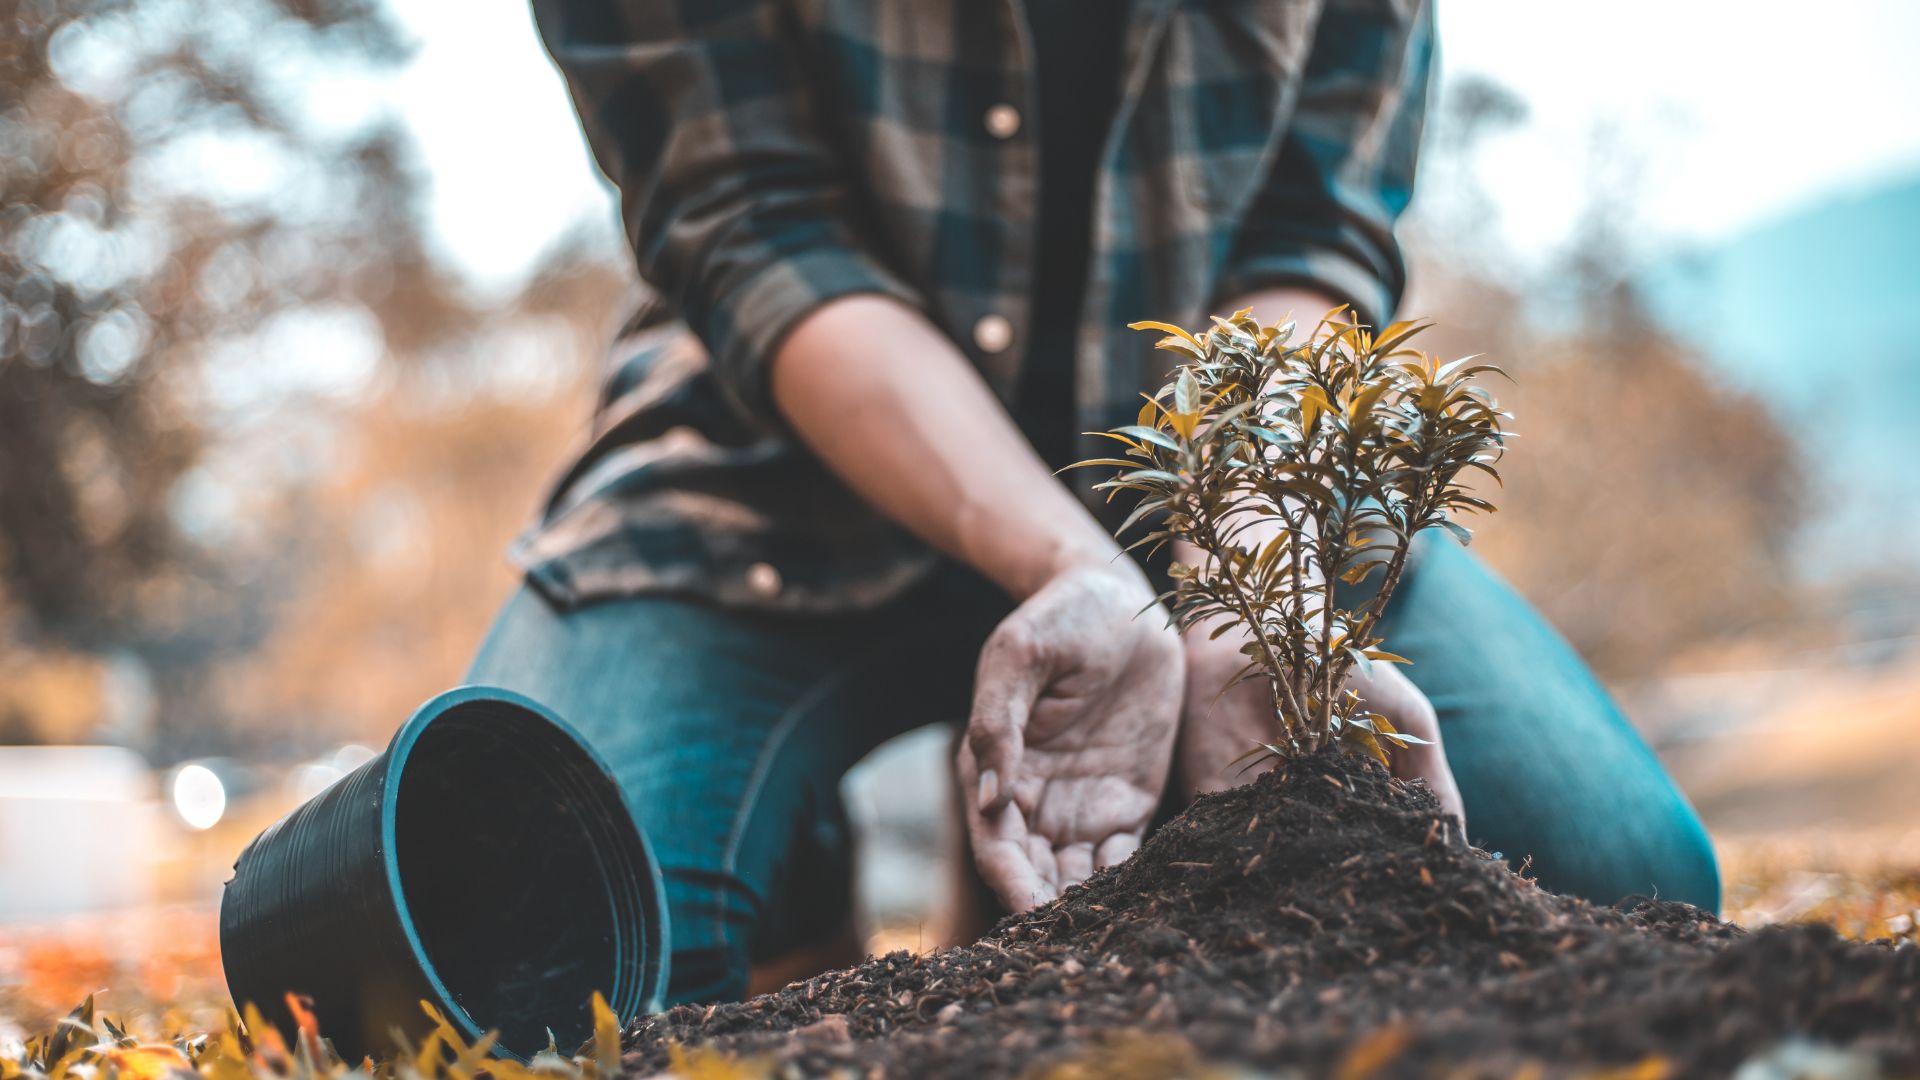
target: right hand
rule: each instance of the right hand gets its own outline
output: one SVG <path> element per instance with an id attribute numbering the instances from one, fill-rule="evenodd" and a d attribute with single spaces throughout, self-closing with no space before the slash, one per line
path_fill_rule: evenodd
<path id="1" fill-rule="evenodd" d="M 1100 868 L 1118 863 L 1137 849 L 1166 783 L 1180 713 L 1185 674 L 1179 641 L 1143 574 L 1130 560 L 1083 564 L 1056 575 L 1000 623 L 982 648 L 968 733 L 958 754 L 957 768 L 976 863 L 984 880 L 1009 910 L 1019 912 L 1051 899 Z"/>
<path id="2" fill-rule="evenodd" d="M 1178 745 L 1178 772 L 1182 795 L 1188 797 L 1241 784 L 1273 763 L 1244 757 L 1250 749 L 1275 737 L 1279 722 L 1264 678 L 1249 679 L 1223 694 L 1219 692 L 1248 661 L 1239 650 L 1247 635 L 1234 631 L 1212 639 L 1205 625 L 1189 630 L 1182 641 L 1187 670 L 1186 702 Z M 1396 777 L 1425 780 L 1443 809 L 1465 826 L 1464 804 L 1448 763 L 1435 710 L 1424 694 L 1394 664 L 1376 663 L 1370 676 L 1355 668 L 1346 685 L 1360 694 L 1367 708 L 1387 716 L 1397 729 L 1427 742 L 1401 747 L 1382 739 Z"/>

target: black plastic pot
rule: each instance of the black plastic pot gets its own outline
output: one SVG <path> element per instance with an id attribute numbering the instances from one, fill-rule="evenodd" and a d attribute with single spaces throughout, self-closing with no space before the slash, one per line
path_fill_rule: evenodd
<path id="1" fill-rule="evenodd" d="M 505 690 L 465 686 L 434 697 L 410 718 L 383 752 L 263 832 L 241 853 L 222 897 L 220 945 L 230 994 L 236 1003 L 252 1002 L 286 1033 L 294 1026 L 284 1000 L 288 991 L 311 997 L 323 1032 L 348 1061 L 394 1049 L 396 1031 L 416 1042 L 431 1026 L 418 1003 L 430 1002 L 470 1040 L 497 1029 L 501 1054 L 524 1059 L 548 1045 L 549 1033 L 567 1053 L 591 1037 L 590 997 L 600 991 L 623 1021 L 658 1008 L 668 970 L 666 910 L 658 868 L 636 819 L 609 769 L 570 726 L 535 702 Z"/>

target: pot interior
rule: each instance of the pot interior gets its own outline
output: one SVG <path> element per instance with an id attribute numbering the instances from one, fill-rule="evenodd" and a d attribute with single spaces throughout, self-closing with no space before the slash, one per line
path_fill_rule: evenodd
<path id="1" fill-rule="evenodd" d="M 524 1058 L 548 1046 L 549 1030 L 562 1053 L 570 1053 L 592 1035 L 591 994 L 601 992 L 622 1018 L 635 1015 L 641 1006 L 651 871 L 635 824 L 612 781 L 564 730 L 511 702 L 475 700 L 455 705 L 420 732 L 403 765 L 394 811 L 395 853 L 406 909 L 430 965 L 452 1000 L 478 1030 L 498 1030 L 502 1047 Z"/>

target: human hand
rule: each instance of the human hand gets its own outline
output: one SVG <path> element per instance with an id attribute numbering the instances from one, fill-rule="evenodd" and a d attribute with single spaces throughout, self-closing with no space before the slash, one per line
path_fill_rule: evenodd
<path id="1" fill-rule="evenodd" d="M 1085 564 L 1055 576 L 1000 623 L 981 650 L 971 719 L 956 762 L 975 859 L 981 875 L 1007 908 L 1017 912 L 1047 901 L 1097 870 L 1122 861 L 1138 847 L 1165 785 L 1178 723 L 1184 675 L 1179 639 L 1158 607 L 1147 610 L 1154 594 L 1137 567 L 1125 560 Z"/>
<path id="2" fill-rule="evenodd" d="M 1272 740 L 1278 724 L 1264 679 L 1247 680 L 1221 696 L 1219 689 L 1246 665 L 1247 657 L 1239 651 L 1246 636 L 1232 631 L 1212 641 L 1204 624 L 1187 632 L 1182 643 L 1187 672 L 1185 698 L 1177 756 L 1178 783 L 1187 797 L 1232 786 L 1242 781 L 1241 766 L 1232 764 L 1258 743 Z M 1355 668 L 1346 685 L 1360 694 L 1367 709 L 1384 714 L 1397 730 L 1428 742 L 1402 747 L 1381 739 L 1396 777 L 1425 780 L 1445 811 L 1465 826 L 1464 804 L 1446 758 L 1435 711 L 1425 695 L 1393 664 L 1375 663 L 1371 677 Z"/>

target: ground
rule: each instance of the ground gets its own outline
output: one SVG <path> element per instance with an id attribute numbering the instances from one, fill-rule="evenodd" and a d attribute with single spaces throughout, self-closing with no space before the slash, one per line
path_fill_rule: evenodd
<path id="1" fill-rule="evenodd" d="M 1140 1075 L 1194 1074 L 1203 1058 L 1310 1064 L 1326 1075 L 1384 1075 L 1449 1058 L 1470 1059 L 1493 1038 L 1501 1076 L 1598 1050 L 1590 1066 L 1678 1076 L 1683 1065 L 1722 1066 L 1769 1030 L 1817 1029 L 1842 1040 L 1879 1023 L 1909 1053 L 1911 1033 L 1880 1014 L 1913 993 L 1914 950 L 1845 946 L 1834 935 L 1804 929 L 1743 934 L 1667 906 L 1614 915 L 1545 896 L 1460 846 L 1429 837 L 1418 806 L 1393 812 L 1387 848 L 1332 860 L 1339 834 L 1312 852 L 1260 825 L 1258 807 L 1233 805 L 1234 826 L 1172 859 L 1163 851 L 1156 872 L 1199 880 L 1109 880 L 1002 931 L 986 945 L 924 957 L 900 952 L 746 1005 L 676 1013 L 642 1025 L 630 1042 L 626 1067 L 635 1074 L 673 1065 L 680 1044 L 709 1044 L 752 1057 L 773 1053 L 805 1068 L 892 1062 L 918 1076 L 1087 1067 L 1111 1075 L 1113 1060 L 1154 1067 Z M 0 938 L 0 1045 L 45 1026 L 89 991 L 107 989 L 99 1003 L 148 1037 L 225 1025 L 210 918 L 197 911 L 151 913 L 142 931 L 121 920 Z M 1884 841 L 1848 853 L 1830 840 L 1724 847 L 1730 920 L 1755 928 L 1766 922 L 1818 923 L 1855 937 L 1909 936 L 1920 898 L 1920 864 L 1890 860 Z M 1703 1043 L 1646 1036 L 1647 1005 L 1724 1029 Z M 1434 895 L 1465 896 L 1467 912 L 1381 901 L 1421 888 L 1420 870 L 1439 875 Z M 1262 902 L 1281 899 L 1300 916 L 1249 922 L 1242 913 L 1249 883 Z M 1461 1014 L 1462 995 L 1485 994 L 1499 1016 L 1493 1028 Z M 863 1036 L 896 1034 L 899 1059 L 869 1051 Z M 1368 957 L 1388 932 L 1414 955 Z M 1509 925 L 1483 930 L 1474 915 L 1490 904 Z M 1630 993 L 1625 1015 L 1606 981 L 1611 970 Z M 1767 1054 L 1820 1053 L 1814 1045 L 1774 1043 Z M 1390 910 L 1406 931 L 1354 913 Z M 1325 872 L 1316 883 L 1293 871 L 1318 860 Z M 1704 976 L 1673 976 L 1672 960 L 1683 958 Z M 1363 892 L 1354 906 L 1337 895 L 1343 883 Z M 1331 936 L 1303 931 L 1334 916 Z M 1551 1022 L 1528 1024 L 1525 1012 L 1546 1010 Z M 1288 991 L 1302 977 L 1312 982 L 1310 994 Z"/>
<path id="2" fill-rule="evenodd" d="M 1369 1076 L 1588 1074 L 1620 1068 L 1651 1076 L 1729 1075 L 1744 1065 L 1804 1054 L 1840 1054 L 1849 1064 L 1902 1076 L 1920 1070 L 1920 949 L 1849 941 L 1825 926 L 1767 927 L 1751 933 L 1684 905 L 1649 901 L 1611 910 L 1547 893 L 1457 838 L 1428 796 L 1350 758 L 1321 757 L 1199 802 L 1151 838 L 1134 859 L 1035 911 L 1005 921 L 981 943 L 922 956 L 898 952 L 739 1004 L 676 1009 L 638 1024 L 629 1041 L 629 1074 L 656 1075 L 688 1046 L 805 1075 L 907 1075 L 932 1078 L 1025 1074 L 1070 1066 L 1124 1038 L 1153 1037 L 1194 1057 L 1277 1074 L 1351 1075 L 1362 1058 Z"/>

